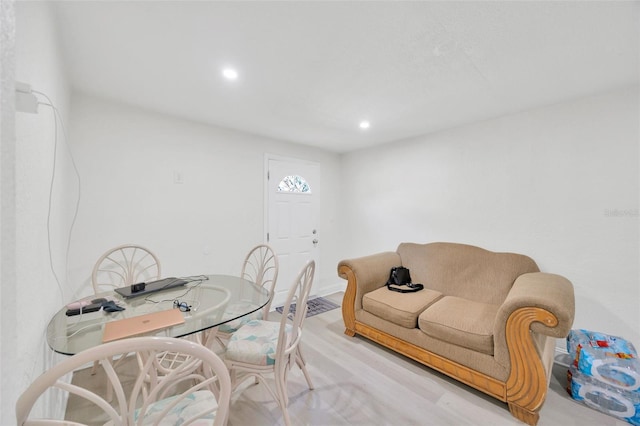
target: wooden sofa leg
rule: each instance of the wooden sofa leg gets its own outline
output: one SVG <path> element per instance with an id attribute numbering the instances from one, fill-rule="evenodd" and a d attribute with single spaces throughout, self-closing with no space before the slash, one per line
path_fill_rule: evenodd
<path id="1" fill-rule="evenodd" d="M 517 405 L 513 403 L 508 403 L 509 409 L 512 415 L 516 418 L 529 425 L 534 426 L 538 423 L 539 417 L 539 413 L 536 411 L 532 411 L 525 408 Z"/>
<path id="2" fill-rule="evenodd" d="M 351 337 L 355 336 L 355 306 L 356 290 L 357 286 L 356 281 L 356 277 L 351 269 L 343 266 L 339 270 L 339 275 L 344 278 L 347 278 L 348 282 L 343 298 L 342 307 L 342 314 L 345 327 L 345 334 Z"/>
<path id="3" fill-rule="evenodd" d="M 343 315 L 343 320 L 345 325 L 345 329 L 344 333 L 348 336 L 351 337 L 355 336 L 355 315 L 353 311 L 353 305 L 345 307 L 344 303 L 342 307 Z"/>

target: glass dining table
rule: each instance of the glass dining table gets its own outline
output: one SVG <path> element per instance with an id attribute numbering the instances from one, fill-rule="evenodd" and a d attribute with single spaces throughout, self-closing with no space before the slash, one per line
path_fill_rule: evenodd
<path id="1" fill-rule="evenodd" d="M 106 323 L 151 313 L 173 309 L 178 305 L 185 322 L 146 334 L 174 337 L 179 338 L 214 328 L 222 324 L 248 315 L 261 309 L 269 302 L 270 296 L 266 289 L 250 281 L 238 277 L 226 275 L 203 275 L 185 278 L 185 285 L 140 296 L 126 298 L 114 291 L 96 294 L 85 299 L 90 300 L 101 298 L 114 301 L 116 305 L 125 308 L 121 311 L 107 312 L 104 308 L 97 311 L 68 316 L 66 306 L 56 313 L 47 327 L 47 343 L 56 352 L 68 355 L 73 355 L 86 349 L 102 344 L 104 328 Z"/>

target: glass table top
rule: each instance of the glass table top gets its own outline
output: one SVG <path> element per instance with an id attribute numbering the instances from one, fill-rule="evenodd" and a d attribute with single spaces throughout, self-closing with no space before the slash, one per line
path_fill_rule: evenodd
<path id="1" fill-rule="evenodd" d="M 184 278 L 189 281 L 186 285 L 141 296 L 126 299 L 113 291 L 93 295 L 84 299 L 105 298 L 126 309 L 118 312 L 96 311 L 73 316 L 66 316 L 66 306 L 53 317 L 47 328 L 47 343 L 55 352 L 72 355 L 92 347 L 102 344 L 104 323 L 175 308 L 174 300 L 189 307 L 188 311 L 182 312 L 185 322 L 149 334 L 173 337 L 182 337 L 212 328 L 260 310 L 269 302 L 269 295 L 266 289 L 242 278 L 225 275 L 207 275 Z"/>

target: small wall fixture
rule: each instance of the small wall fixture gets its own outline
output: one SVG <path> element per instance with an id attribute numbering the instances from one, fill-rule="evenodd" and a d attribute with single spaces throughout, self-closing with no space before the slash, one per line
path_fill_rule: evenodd
<path id="1" fill-rule="evenodd" d="M 16 92 L 15 97 L 16 107 L 16 111 L 18 112 L 37 113 L 38 100 L 32 92 L 31 86 L 28 84 L 16 81 L 15 84 Z"/>

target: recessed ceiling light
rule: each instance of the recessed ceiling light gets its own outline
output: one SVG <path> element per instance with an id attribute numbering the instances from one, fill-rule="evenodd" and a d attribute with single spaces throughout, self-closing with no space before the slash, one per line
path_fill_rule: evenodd
<path id="1" fill-rule="evenodd" d="M 367 129 L 371 126 L 370 125 L 369 121 L 368 121 L 364 120 L 366 121 L 362 121 L 359 123 L 359 127 L 362 129 Z"/>
<path id="2" fill-rule="evenodd" d="M 223 69 L 222 73 L 225 78 L 229 80 L 236 80 L 238 77 L 238 73 L 235 69 L 231 68 L 227 68 Z"/>

